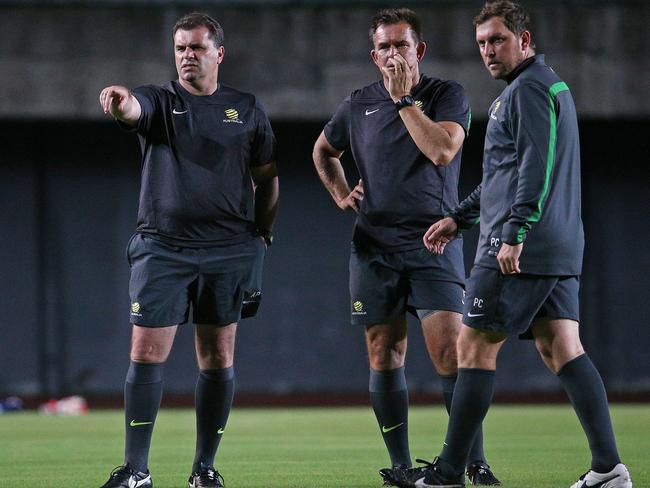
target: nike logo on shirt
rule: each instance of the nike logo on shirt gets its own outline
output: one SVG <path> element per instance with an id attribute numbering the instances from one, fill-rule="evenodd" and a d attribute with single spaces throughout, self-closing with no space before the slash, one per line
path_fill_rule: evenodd
<path id="1" fill-rule="evenodd" d="M 478 314 L 473 314 L 468 312 L 467 315 L 469 317 L 476 317 L 483 316 L 486 315 L 482 313 Z"/>
<path id="2" fill-rule="evenodd" d="M 184 114 L 188 112 L 188 110 L 182 111 L 177 111 L 175 108 L 172 110 L 173 114 Z"/>
<path id="3" fill-rule="evenodd" d="M 379 109 L 371 110 L 366 109 L 365 113 L 366 117 L 368 115 L 370 115 L 379 111 L 381 109 L 377 108 Z"/>

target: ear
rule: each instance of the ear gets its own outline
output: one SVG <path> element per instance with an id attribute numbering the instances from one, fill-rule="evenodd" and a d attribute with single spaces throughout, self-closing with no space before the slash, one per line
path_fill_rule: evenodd
<path id="1" fill-rule="evenodd" d="M 531 42 L 531 34 L 529 31 L 525 30 L 521 33 L 520 39 L 521 45 L 521 50 L 523 51 L 527 51 L 530 46 Z"/>
<path id="2" fill-rule="evenodd" d="M 373 60 L 374 64 L 378 66 L 379 68 L 378 59 L 378 55 L 375 49 L 372 49 L 370 53 L 371 59 Z"/>
<path id="3" fill-rule="evenodd" d="M 421 40 L 416 47 L 416 54 L 418 62 L 420 62 L 423 58 L 426 51 L 427 46 L 425 42 Z"/>
<path id="4" fill-rule="evenodd" d="M 218 49 L 218 53 L 217 64 L 221 64 L 222 60 L 223 61 L 225 54 L 225 50 L 224 46 L 220 46 Z"/>

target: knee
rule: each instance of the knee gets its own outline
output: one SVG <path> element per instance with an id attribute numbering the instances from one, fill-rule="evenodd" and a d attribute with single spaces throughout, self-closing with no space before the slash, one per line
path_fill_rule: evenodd
<path id="1" fill-rule="evenodd" d="M 368 341 L 368 348 L 369 362 L 372 369 L 379 370 L 395 369 L 404 365 L 406 347 L 404 341 L 396 342 L 390 341 L 382 337 L 376 337 Z"/>
<path id="2" fill-rule="evenodd" d="M 584 354 L 584 350 L 579 339 L 575 340 L 568 339 L 564 337 L 552 337 L 550 338 L 537 338 L 535 341 L 536 347 L 543 361 L 546 365 L 553 373 L 557 373 L 561 369 L 563 365 L 582 354 Z"/>
<path id="3" fill-rule="evenodd" d="M 561 341 L 554 355 L 557 362 L 558 361 L 563 365 L 567 362 L 581 355 L 585 352 L 581 342 L 579 338 L 571 338 L 573 339 Z"/>
<path id="4" fill-rule="evenodd" d="M 134 323 L 132 333 L 130 359 L 135 362 L 144 363 L 162 363 L 166 362 L 172 347 L 176 330 L 176 326 L 157 328 L 151 328 L 143 327 Z"/>
<path id="5" fill-rule="evenodd" d="M 553 357 L 553 349 L 552 344 L 548 341 L 541 339 L 536 339 L 535 342 L 536 348 L 543 360 L 546 362 L 552 361 Z"/>
<path id="6" fill-rule="evenodd" d="M 430 357 L 438 374 L 447 375 L 451 375 L 457 373 L 458 359 L 457 345 L 455 341 L 442 344 L 434 350 L 430 351 Z"/>
<path id="7" fill-rule="evenodd" d="M 234 350 L 230 347 L 228 342 L 224 341 L 218 341 L 213 343 L 197 343 L 197 357 L 200 369 L 222 369 L 232 366 L 234 361 Z"/>
<path id="8" fill-rule="evenodd" d="M 554 374 L 558 372 L 559 368 L 557 362 L 554 358 L 554 349 L 553 344 L 549 342 L 544 340 L 537 339 L 535 342 L 536 348 L 539 353 L 541 358 L 543 362 L 550 371 Z"/>
<path id="9" fill-rule="evenodd" d="M 469 368 L 476 367 L 476 364 L 479 358 L 477 352 L 475 348 L 468 347 L 458 344 L 457 347 L 457 366 L 461 368 Z"/>
<path id="10" fill-rule="evenodd" d="M 495 370 L 498 353 L 507 336 L 502 334 L 478 333 L 462 333 L 459 337 L 457 345 L 458 363 L 458 368 L 476 368 L 490 370 Z"/>
<path id="11" fill-rule="evenodd" d="M 142 363 L 164 363 L 168 356 L 168 351 L 164 348 L 154 343 L 137 341 L 132 344 L 130 355 L 131 361 Z"/>
<path id="12" fill-rule="evenodd" d="M 438 374 L 447 375 L 452 375 L 456 373 L 457 369 L 457 343 L 461 327 L 460 314 L 454 312 L 440 311 L 425 317 L 422 321 L 422 328 L 427 349 L 431 360 Z"/>
<path id="13" fill-rule="evenodd" d="M 459 367 L 467 367 L 475 361 L 477 353 L 477 348 L 474 343 L 465 336 L 461 336 L 458 340 L 456 345 L 457 359 Z"/>

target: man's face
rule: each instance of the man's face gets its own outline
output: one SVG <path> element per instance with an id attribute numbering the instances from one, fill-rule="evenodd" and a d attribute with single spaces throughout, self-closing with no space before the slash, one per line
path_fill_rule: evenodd
<path id="1" fill-rule="evenodd" d="M 218 66 L 223 59 L 224 51 L 223 45 L 217 48 L 210 35 L 209 30 L 205 27 L 201 26 L 191 30 L 177 30 L 174 36 L 175 63 L 179 78 L 190 83 L 194 83 L 202 79 L 211 77 L 216 75 L 218 71 Z"/>
<path id="2" fill-rule="evenodd" d="M 393 57 L 398 53 L 404 58 L 411 69 L 414 69 L 424 54 L 425 46 L 423 42 L 417 43 L 413 32 L 409 24 L 405 23 L 399 23 L 397 24 L 383 24 L 378 27 L 373 36 L 373 40 L 374 48 L 371 53 L 372 59 L 379 68 L 387 67 L 389 69 L 394 69 Z"/>
<path id="3" fill-rule="evenodd" d="M 519 37 L 507 28 L 500 17 L 493 17 L 485 22 L 476 26 L 476 38 L 483 61 L 491 76 L 496 79 L 504 79 L 523 61 L 528 57 L 528 50 L 530 43 L 530 32 L 524 31 Z"/>

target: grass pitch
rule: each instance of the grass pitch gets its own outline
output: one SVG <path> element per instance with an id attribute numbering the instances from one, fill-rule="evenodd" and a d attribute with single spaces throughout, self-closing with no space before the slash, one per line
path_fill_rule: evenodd
<path id="1" fill-rule="evenodd" d="M 260 409 L 234 409 L 220 447 L 217 464 L 229 488 L 366 488 L 382 486 L 376 470 L 389 465 L 388 458 L 370 407 L 350 408 Z M 121 463 L 123 452 L 123 420 L 121 411 L 95 411 L 84 417 L 47 417 L 32 413 L 0 414 L 0 487 L 86 488 L 99 486 L 105 482 L 111 469 Z M 488 460 L 506 488 L 568 488 L 589 466 L 588 449 L 579 424 L 570 406 L 497 406 L 491 408 L 484 426 Z M 158 417 L 150 459 L 155 488 L 186 488 L 194 450 L 194 411 L 163 409 Z M 650 487 L 650 409 L 648 405 L 614 405 L 612 414 L 620 452 L 630 470 L 635 488 Z M 412 407 L 410 415 L 411 455 L 429 459 L 439 452 L 446 426 L 446 414 L 440 405 L 428 407 Z"/>

